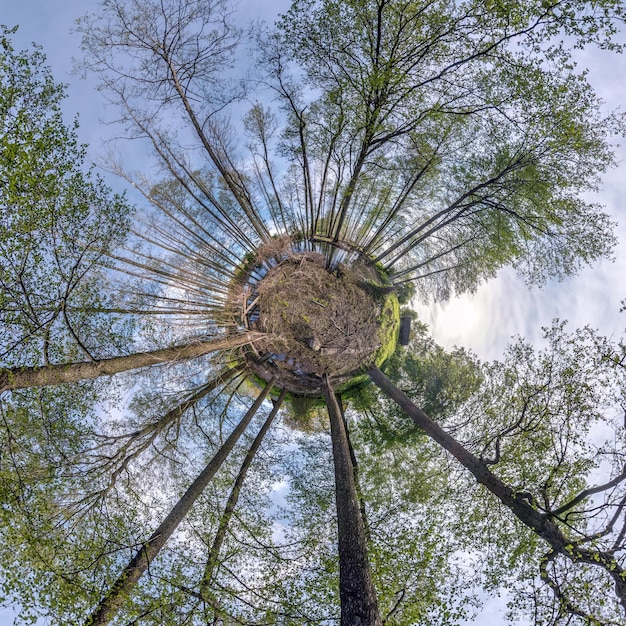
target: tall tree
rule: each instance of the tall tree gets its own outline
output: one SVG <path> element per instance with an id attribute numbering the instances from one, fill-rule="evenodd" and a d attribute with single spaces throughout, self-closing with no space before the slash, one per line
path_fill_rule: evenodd
<path id="1" fill-rule="evenodd" d="M 14 368 L 0 371 L 0 391 L 46 386 L 65 383 L 72 383 L 84 380 L 113 375 L 131 370 L 153 366 L 157 364 L 182 361 L 209 353 L 232 349 L 248 344 L 255 339 L 250 333 L 237 336 L 232 336 L 204 341 L 199 341 L 146 352 L 83 362 L 46 365 L 38 367 Z"/>
<path id="2" fill-rule="evenodd" d="M 442 295 L 473 288 L 476 282 L 511 262 L 532 281 L 570 273 L 580 264 L 606 252 L 612 246 L 609 221 L 595 207 L 580 200 L 580 191 L 596 184 L 595 176 L 611 161 L 603 138 L 617 120 L 600 116 L 587 83 L 567 69 L 570 54 L 551 37 L 561 28 L 582 40 L 603 40 L 623 11 L 619 3 L 602 4 L 592 29 L 572 16 L 585 9 L 584 3 L 510 4 L 499 13 L 470 2 L 345 2 L 304 0 L 295 2 L 279 23 L 279 33 L 268 44 L 269 79 L 300 133 L 290 132 L 293 159 L 303 168 L 301 201 L 323 211 L 318 234 L 357 245 L 394 272 L 394 281 L 420 280 L 419 285 Z M 288 75 L 289 58 L 295 58 L 316 98 L 311 103 L 302 96 L 301 85 Z M 593 226 L 584 239 L 579 239 L 583 222 Z"/>
<path id="3" fill-rule="evenodd" d="M 208 600 L 210 596 L 210 588 L 217 568 L 219 564 L 220 552 L 223 545 L 228 526 L 238 502 L 242 487 L 250 467 L 281 405 L 284 400 L 286 393 L 283 389 L 275 402 L 273 408 L 246 454 L 243 462 L 235 480 L 219 523 L 218 529 L 207 557 L 206 564 L 199 587 L 199 595 L 204 600 Z M 220 618 L 219 611 L 215 611 L 215 621 L 216 623 Z"/>
<path id="4" fill-rule="evenodd" d="M 367 370 L 374 383 L 412 419 L 416 426 L 454 458 L 528 529 L 543 540 L 544 546 L 538 557 L 537 570 L 548 591 L 555 596 L 558 615 L 572 619 L 573 614 L 587 623 L 619 623 L 626 608 L 626 572 L 624 568 L 624 492 L 626 477 L 623 465 L 622 416 L 614 413 L 623 401 L 624 375 L 616 363 L 622 351 L 586 328 L 568 336 L 562 323 L 546 331 L 548 349 L 535 355 L 531 347 L 521 342 L 511 347 L 505 363 L 495 363 L 484 368 L 485 380 L 481 388 L 469 402 L 460 408 L 458 418 L 464 425 L 455 429 L 468 443 L 460 441 L 417 406 L 377 368 Z M 607 441 L 594 442 L 593 430 L 601 426 L 609 429 Z M 534 598 L 536 614 L 544 616 L 545 597 Z M 616 603 L 607 598 L 612 590 L 618 598 Z M 596 567 L 601 573 L 589 574 Z"/>
<path id="5" fill-rule="evenodd" d="M 272 385 L 267 385 L 217 452 L 171 510 L 164 520 L 137 552 L 133 559 L 129 562 L 111 588 L 87 620 L 86 624 L 101 625 L 109 623 L 128 594 L 184 518 L 192 505 L 200 496 L 208 483 L 219 469 L 271 390 Z M 274 415 L 280 406 L 275 406 L 273 411 Z"/>
<path id="6" fill-rule="evenodd" d="M 611 251 L 613 226 L 601 208 L 583 199 L 613 160 L 609 135 L 624 128 L 622 118 L 604 111 L 563 41 L 609 47 L 625 9 L 617 0 L 492 3 L 400 0 L 296 0 L 270 33 L 243 31 L 224 0 L 107 0 L 97 13 L 80 20 L 86 62 L 116 106 L 127 137 L 145 140 L 157 163 L 155 180 L 121 162 L 109 165 L 144 195 L 142 211 L 132 223 L 124 203 L 81 169 L 82 152 L 58 115 L 61 92 L 43 68 L 41 55 L 15 54 L 4 32 L 2 88 L 2 221 L 0 225 L 2 337 L 9 341 L 0 365 L 2 517 L 3 589 L 31 611 L 39 604 L 51 619 L 159 623 L 207 623 L 201 580 L 210 579 L 213 610 L 237 622 L 452 623 L 464 617 L 469 598 L 453 591 L 464 569 L 450 564 L 471 542 L 469 530 L 481 529 L 494 557 L 485 566 L 491 576 L 514 571 L 526 585 L 543 584 L 533 599 L 536 614 L 547 621 L 620 622 L 624 614 L 607 589 L 622 582 L 623 452 L 619 445 L 597 447 L 581 436 L 622 401 L 615 348 L 590 335 L 568 341 L 555 329 L 550 353 L 535 360 L 521 346 L 506 364 L 481 367 L 462 349 L 448 355 L 419 332 L 408 354 L 395 354 L 400 311 L 396 294 L 412 285 L 430 299 L 470 290 L 504 265 L 513 264 L 532 282 L 565 275 Z M 291 406 L 325 405 L 330 418 L 278 420 L 287 430 L 282 450 L 256 469 L 246 497 L 214 475 L 218 465 L 241 467 L 234 431 L 259 380 L 290 395 Z M 489 489 L 462 511 L 449 452 Z M 420 425 L 399 427 L 385 397 L 366 389 L 362 366 Z M 510 509 L 523 531 L 513 552 L 506 538 L 508 518 L 493 515 L 491 493 Z M 291 482 L 290 501 L 300 504 L 290 528 L 273 498 L 285 475 Z M 254 33 L 259 59 L 254 82 L 236 77 Z M 260 83 L 271 89 L 280 110 L 256 101 L 245 115 L 240 105 Z M 352 452 L 336 395 L 352 404 L 346 412 L 355 444 Z M 380 372 L 384 368 L 415 400 L 407 400 Z M 363 500 L 360 507 L 353 465 L 358 456 Z M 225 551 L 217 574 L 205 557 Z M 533 579 L 528 563 L 548 545 Z M 591 470 L 597 465 L 606 474 L 595 484 Z M 248 140 L 245 154 L 237 141 L 239 128 Z M 136 528 L 158 528 L 146 541 Z M 230 491 L 239 508 L 221 504 Z M 421 402 L 442 425 L 414 406 Z M 419 484 L 401 482 L 410 473 Z"/>
<path id="7" fill-rule="evenodd" d="M 114 316 L 104 316 L 84 309 L 106 306 L 112 296 L 102 287 L 107 281 L 101 265 L 107 253 L 124 239 L 132 212 L 121 196 L 113 194 L 98 177 L 83 169 L 85 150 L 76 139 L 76 123 L 68 127 L 63 121 L 61 103 L 65 95 L 65 87 L 54 82 L 41 51 L 16 52 L 11 43 L 12 30 L 3 29 L 0 33 L 0 342 L 0 365 L 41 365 L 68 360 L 102 358 L 115 352 L 120 344 L 129 342 L 129 333 Z"/>
<path id="8" fill-rule="evenodd" d="M 325 379 L 324 394 L 330 420 L 335 476 L 335 486 L 338 532 L 338 543 L 340 578 L 341 622 L 342 626 L 353 626 L 366 623 L 375 626 L 382 625 L 368 557 L 364 521 L 361 514 L 349 444 L 342 414 L 331 383 Z"/>

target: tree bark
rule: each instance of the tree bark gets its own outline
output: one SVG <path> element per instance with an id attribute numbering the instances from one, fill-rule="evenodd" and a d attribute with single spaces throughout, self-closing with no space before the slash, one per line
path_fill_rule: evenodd
<path id="1" fill-rule="evenodd" d="M 382 626 L 382 620 L 380 615 L 367 552 L 364 524 L 361 516 L 354 478 L 354 470 L 350 455 L 348 440 L 340 409 L 330 382 L 325 378 L 323 389 L 330 419 L 335 478 L 338 529 L 339 573 L 341 612 L 340 626 Z"/>
<path id="2" fill-rule="evenodd" d="M 240 492 L 250 466 L 282 403 L 287 391 L 283 389 L 274 404 L 273 408 L 248 451 L 233 485 L 208 556 L 203 578 L 199 586 L 200 594 L 203 598 L 207 596 L 218 562 L 219 556 L 229 523 L 237 504 Z"/>
<path id="3" fill-rule="evenodd" d="M 359 476 L 359 468 L 358 463 L 351 440 L 350 432 L 345 415 L 345 412 L 341 396 L 337 395 L 336 397 L 346 435 L 350 457 L 352 465 L 356 494 L 358 499 L 359 507 L 363 523 L 366 541 L 369 543 L 370 537 L 370 532 L 368 520 L 365 507 L 365 501 L 361 490 Z"/>
<path id="4" fill-rule="evenodd" d="M 514 490 L 491 472 L 487 465 L 446 432 L 420 409 L 375 366 L 370 366 L 367 372 L 373 382 L 391 399 L 399 405 L 418 427 L 453 456 L 483 485 L 514 513 L 520 521 L 548 543 L 554 551 L 569 559 L 573 562 L 589 564 L 603 568 L 615 582 L 615 592 L 626 612 L 626 571 L 610 552 L 579 547 L 574 540 L 569 539 L 549 515 L 540 512 L 532 505 L 533 499 L 531 494 Z"/>
<path id="5" fill-rule="evenodd" d="M 176 529 L 227 457 L 271 390 L 273 383 L 273 379 L 265 388 L 214 456 L 175 505 L 162 523 L 153 533 L 127 565 L 109 591 L 86 621 L 84 626 L 101 626 L 109 623 L 142 575 Z"/>
<path id="6" fill-rule="evenodd" d="M 241 335 L 221 337 L 205 341 L 198 341 L 147 352 L 142 352 L 99 360 L 29 367 L 5 369 L 0 370 L 0 394 L 4 391 L 76 382 L 105 376 L 109 376 L 131 370 L 169 362 L 176 362 L 201 356 L 212 352 L 240 347 L 250 343 L 261 336 L 257 333 L 246 333 Z"/>

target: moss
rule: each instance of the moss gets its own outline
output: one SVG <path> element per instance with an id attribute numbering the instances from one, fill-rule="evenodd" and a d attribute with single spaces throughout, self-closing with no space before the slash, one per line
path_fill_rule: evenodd
<path id="1" fill-rule="evenodd" d="M 362 373 L 364 374 L 357 374 L 336 389 L 336 393 L 340 394 L 345 399 L 349 398 L 361 388 L 369 384 L 370 380 L 368 374 Z"/>
<path id="2" fill-rule="evenodd" d="M 395 352 L 397 345 L 399 335 L 400 321 L 400 306 L 397 296 L 393 293 L 387 295 L 379 320 L 379 335 L 381 346 L 376 353 L 374 363 L 379 367 Z"/>

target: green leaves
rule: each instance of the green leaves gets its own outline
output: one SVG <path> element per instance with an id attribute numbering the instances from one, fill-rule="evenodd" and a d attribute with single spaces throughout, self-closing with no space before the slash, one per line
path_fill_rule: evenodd
<path id="1" fill-rule="evenodd" d="M 291 251 L 321 253 L 328 268 L 355 258 L 384 268 L 396 289 L 440 299 L 470 289 L 511 263 L 532 283 L 567 275 L 613 248 L 612 224 L 601 208 L 583 199 L 613 160 L 608 136 L 625 130 L 622 117 L 606 114 L 560 38 L 606 46 L 623 9 L 611 0 L 527 1 L 297 0 L 262 46 L 266 82 L 280 101 L 277 113 L 258 102 L 242 120 L 251 158 L 241 158 L 228 116 L 244 93 L 238 81 L 225 80 L 245 35 L 231 24 L 230 7 L 222 0 L 107 0 L 98 14 L 79 22 L 92 63 L 135 136 L 150 140 L 159 164 L 160 183 L 134 176 L 156 214 L 132 228 L 133 244 L 114 252 L 128 229 L 130 210 L 97 177 L 83 170 L 84 150 L 60 114 L 64 89 L 52 80 L 40 52 L 15 53 L 5 30 L 0 55 L 0 367 L 19 368 L 78 361 L 95 363 L 128 352 L 132 340 L 143 339 L 152 351 L 134 365 L 150 372 L 135 379 L 134 400 L 96 433 L 97 383 L 16 392 L 0 404 L 0 483 L 2 492 L 4 592 L 21 598 L 28 612 L 39 602 L 51 618 L 65 624 L 93 610 L 153 529 L 243 408 L 235 389 L 220 389 L 223 372 L 264 372 L 295 355 L 253 345 L 244 357 L 233 341 L 262 322 L 255 285 Z M 419 324 L 408 350 L 399 349 L 385 365 L 390 377 L 457 440 L 456 456 L 472 468 L 522 522 L 502 516 L 493 499 L 453 465 L 451 457 L 370 386 L 346 410 L 358 465 L 378 594 L 388 623 L 455 623 L 467 617 L 473 593 L 457 593 L 478 570 L 486 582 L 537 593 L 519 600 L 524 610 L 537 606 L 537 621 L 589 613 L 594 594 L 607 599 L 595 619 L 621 619 L 607 580 L 592 573 L 600 566 L 616 572 L 625 556 L 622 414 L 624 382 L 621 351 L 587 329 L 568 337 L 561 324 L 547 330 L 545 351 L 517 342 L 501 362 L 482 365 L 464 349 L 444 351 Z M 233 513 L 206 597 L 197 592 L 237 458 L 231 458 L 194 506 L 131 595 L 116 619 L 158 624 L 206 623 L 218 615 L 248 623 L 334 622 L 339 608 L 328 437 L 311 427 L 299 439 L 284 420 L 285 439 L 263 450 Z M 231 351 L 169 368 L 148 366 L 213 344 L 220 337 Z M 552 558 L 525 525 L 570 547 Z M 109 271 L 131 277 L 122 298 L 113 294 Z M 277 507 L 273 485 L 289 483 L 287 502 Z M 141 335 L 120 321 L 120 314 L 143 323 Z"/>
<path id="2" fill-rule="evenodd" d="M 442 502 L 447 511 L 448 533 L 464 542 L 464 552 L 483 568 L 487 588 L 509 587 L 514 593 L 514 609 L 533 613 L 538 623 L 560 624 L 555 615 L 567 622 L 574 614 L 589 623 L 620 623 L 622 616 L 625 588 L 621 569 L 626 552 L 626 530 L 622 510 L 626 496 L 626 481 L 623 414 L 626 373 L 621 364 L 622 350 L 587 327 L 568 334 L 564 323 L 557 322 L 545 330 L 545 347 L 537 350 L 520 339 L 510 346 L 503 361 L 476 367 L 475 385 L 449 413 L 438 418 L 443 428 L 413 404 L 411 416 L 425 431 L 402 429 L 401 416 L 387 408 L 385 398 L 378 408 L 372 400 L 360 410 L 370 419 L 358 421 L 367 451 L 375 451 L 371 469 L 395 474 L 398 463 L 417 491 L 406 490 L 403 504 L 413 501 L 416 492 L 432 517 Z M 428 369 L 420 366 L 430 361 L 429 354 L 447 356 L 432 342 L 421 355 L 415 354 L 390 373 L 420 401 L 427 401 Z M 455 485 L 452 470 L 433 444 L 434 440 L 459 461 L 482 487 L 472 486 L 459 476 Z M 410 412 L 411 404 L 379 371 L 372 368 L 372 378 Z M 505 515 L 497 515 L 501 502 L 511 510 Z M 429 470 L 440 480 L 423 479 Z M 443 478 L 435 473 L 435 468 L 443 469 Z M 395 438 L 387 436 L 393 425 Z M 413 382 L 406 373 L 419 377 Z"/>
<path id="3" fill-rule="evenodd" d="M 474 288 L 504 265 L 513 264 L 531 284 L 572 274 L 582 266 L 609 254 L 615 243 L 612 223 L 599 206 L 581 200 L 581 194 L 596 187 L 599 174 L 614 162 L 606 136 L 625 130 L 622 117 L 600 114 L 599 103 L 582 73 L 576 73 L 570 53 L 561 48 L 558 54 L 551 48 L 553 35 L 560 29 L 598 44 L 620 18 L 622 8 L 610 1 L 599 6 L 576 2 L 546 6 L 541 3 L 494 2 L 491 10 L 480 3 L 343 1 L 295 2 L 278 24 L 279 45 L 293 55 L 310 91 L 305 92 L 283 78 L 287 71 L 280 55 L 280 84 L 275 87 L 302 128 L 298 135 L 285 131 L 293 160 L 313 172 L 324 171 L 324 187 L 304 180 L 303 199 L 308 194 L 329 211 L 317 221 L 318 234 L 346 240 L 370 253 L 395 275 L 396 284 L 414 280 L 423 294 L 439 300 Z M 594 28 L 586 19 L 591 15 L 599 19 Z"/>
<path id="4" fill-rule="evenodd" d="M 54 82 L 40 50 L 16 52 L 11 43 L 12 30 L 3 29 L 0 38 L 0 368 L 83 360 L 118 352 L 121 342 L 128 343 L 130 327 L 113 316 L 106 318 L 97 311 L 109 302 L 104 255 L 124 239 L 131 211 L 121 196 L 114 195 L 98 177 L 83 169 L 85 152 L 76 139 L 76 124 L 66 125 L 60 107 L 66 91 L 63 85 Z M 47 602 L 58 608 L 69 587 L 77 606 L 82 600 L 79 581 L 53 593 L 49 587 L 65 556 L 56 553 L 60 543 L 71 535 L 77 546 L 74 565 L 80 569 L 90 560 L 95 538 L 74 525 L 76 512 L 64 506 L 69 489 L 78 502 L 84 485 L 74 465 L 96 423 L 92 410 L 98 399 L 94 386 L 76 386 L 4 394 L 0 401 L 0 510 L 2 533 L 2 593 L 21 595 L 24 619 L 34 618 L 38 604 Z M 101 519 L 102 534 L 107 533 L 107 519 Z"/>
<path id="5" fill-rule="evenodd" d="M 40 51 L 17 53 L 10 45 L 10 31 L 4 31 L 0 51 L 0 257 L 1 344 L 6 348 L 0 353 L 0 361 L 14 365 L 59 362 L 69 358 L 94 356 L 109 341 L 115 345 L 119 338 L 112 334 L 115 322 L 90 313 L 106 304 L 108 297 L 101 287 L 107 280 L 100 265 L 107 250 L 122 241 L 128 226 L 130 210 L 121 197 L 113 194 L 100 179 L 82 170 L 85 149 L 77 144 L 75 124 L 69 127 L 64 123 L 60 106 L 65 88 L 54 82 L 44 64 L 45 58 Z"/>
<path id="6" fill-rule="evenodd" d="M 413 336 L 408 348 L 398 348 L 385 368 L 388 377 L 398 385 L 430 416 L 434 419 L 451 415 L 472 396 L 481 384 L 482 376 L 479 363 L 475 357 L 462 348 L 456 348 L 449 353 L 436 344 L 428 334 L 427 327 L 419 322 L 414 322 L 412 330 Z"/>
<path id="7" fill-rule="evenodd" d="M 482 442 L 481 457 L 493 460 L 502 476 L 522 489 L 542 492 L 540 507 L 548 511 L 558 506 L 581 486 L 580 482 L 591 470 L 600 466 L 601 458 L 617 469 L 619 453 L 615 446 L 594 441 L 590 434 L 599 430 L 616 428 L 615 412 L 622 399 L 623 376 L 607 357 L 613 352 L 610 343 L 587 328 L 578 330 L 572 335 L 567 334 L 563 322 L 546 329 L 546 349 L 537 351 L 521 340 L 510 347 L 504 360 L 484 367 L 485 383 L 467 409 L 474 414 L 472 438 L 479 432 Z"/>

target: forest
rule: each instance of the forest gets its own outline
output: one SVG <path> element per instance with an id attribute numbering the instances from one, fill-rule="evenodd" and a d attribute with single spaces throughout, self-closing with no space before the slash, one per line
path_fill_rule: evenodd
<path id="1" fill-rule="evenodd" d="M 17 608 L 16 624 L 101 625 L 447 625 L 471 623 L 486 595 L 508 594 L 508 623 L 541 626 L 626 624 L 626 343 L 587 327 L 572 329 L 558 319 L 545 329 L 541 347 L 518 336 L 498 360 L 483 363 L 470 349 L 440 347 L 416 312 L 416 303 L 444 302 L 473 291 L 509 267 L 534 286 L 565 278 L 612 255 L 618 240 L 609 210 L 588 198 L 615 162 L 614 140 L 626 132 L 625 117 L 607 109 L 573 59 L 577 50 L 594 48 L 618 54 L 626 6 L 619 0 L 297 0 L 272 24 L 246 23 L 245 10 L 225 0 L 107 0 L 76 23 L 84 52 L 78 68 L 96 78 L 116 116 L 117 144 L 147 146 L 149 159 L 129 163 L 122 148 L 103 157 L 105 171 L 90 165 L 75 122 L 68 123 L 62 109 L 68 88 L 53 77 L 42 48 L 16 49 L 16 26 L 1 27 L 0 49 L 0 604 Z"/>

